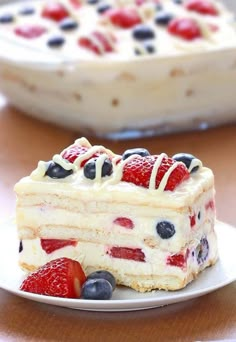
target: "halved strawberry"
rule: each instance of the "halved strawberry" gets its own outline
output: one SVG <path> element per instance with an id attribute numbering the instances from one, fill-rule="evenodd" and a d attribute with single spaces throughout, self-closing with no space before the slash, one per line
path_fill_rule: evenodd
<path id="1" fill-rule="evenodd" d="M 126 217 L 117 217 L 113 222 L 113 223 L 128 229 L 132 229 L 134 228 L 134 224 L 132 220 Z"/>
<path id="2" fill-rule="evenodd" d="M 82 5 L 80 0 L 69 0 L 70 4 L 76 9 L 80 8 L 81 6 Z"/>
<path id="3" fill-rule="evenodd" d="M 54 239 L 53 239 L 41 239 L 40 241 L 42 249 L 48 254 L 49 254 L 55 251 L 56 250 L 60 249 L 67 246 L 74 246 L 74 248 L 77 244 L 77 241 L 73 240 Z"/>
<path id="4" fill-rule="evenodd" d="M 49 296 L 68 298 L 80 298 L 81 294 L 81 288 L 86 280 L 85 274 L 79 262 L 68 258 L 60 258 L 51 261 L 41 267 L 36 271 L 30 274 L 22 283 L 20 287 L 20 290 L 27 292 Z"/>
<path id="5" fill-rule="evenodd" d="M 190 41 L 191 40 L 202 37 L 202 33 L 200 27 L 197 22 L 197 21 L 191 18 L 176 18 L 172 20 L 171 20 L 169 24 L 168 25 L 168 32 L 183 39 Z"/>
<path id="6" fill-rule="evenodd" d="M 204 15 L 211 15 L 216 16 L 219 14 L 218 10 L 213 2 L 208 0 L 187 0 L 185 4 L 185 8 L 191 11 L 197 12 Z"/>
<path id="7" fill-rule="evenodd" d="M 63 5 L 56 1 L 52 1 L 54 0 L 46 2 L 46 3 L 42 11 L 42 16 L 45 18 L 58 22 L 66 18 L 67 16 L 68 18 L 70 14 L 68 11 Z"/>
<path id="8" fill-rule="evenodd" d="M 185 253 L 179 253 L 172 255 L 168 256 L 166 263 L 167 265 L 174 266 L 182 268 L 184 268 L 186 267 L 187 259 L 189 255 L 189 249 L 187 249 Z"/>
<path id="9" fill-rule="evenodd" d="M 106 11 L 104 15 L 109 18 L 109 19 L 113 25 L 126 29 L 132 28 L 134 26 L 141 23 L 141 19 L 138 13 L 138 11 L 132 8 L 116 8 Z"/>
<path id="10" fill-rule="evenodd" d="M 101 55 L 106 52 L 107 53 L 114 51 L 113 46 L 113 42 L 115 42 L 115 38 L 111 35 L 108 33 L 101 32 L 97 31 L 92 31 L 89 35 L 80 37 L 78 43 L 81 47 L 85 48 L 97 54 L 97 55 Z"/>
<path id="11" fill-rule="evenodd" d="M 123 171 L 123 175 L 121 180 L 143 187 L 148 188 L 149 186 L 152 170 L 156 161 L 158 157 L 157 155 L 153 155 L 144 157 L 138 156 L 133 159 L 129 162 L 124 165 Z M 164 190 L 168 190 L 172 191 L 181 183 L 185 180 L 189 178 L 189 172 L 185 165 L 180 162 L 177 167 L 172 171 L 168 179 Z M 160 166 L 157 173 L 156 177 L 155 188 L 158 188 L 165 174 L 169 169 L 176 161 L 171 158 L 164 157 Z"/>
<path id="12" fill-rule="evenodd" d="M 44 27 L 39 25 L 29 24 L 24 24 L 24 25 L 17 27 L 14 30 L 15 34 L 21 37 L 28 39 L 32 39 L 37 38 L 43 35 L 48 30 Z"/>
<path id="13" fill-rule="evenodd" d="M 108 250 L 107 254 L 111 256 L 111 257 L 125 259 L 142 262 L 145 262 L 145 255 L 142 250 L 143 249 L 137 248 L 121 247 L 113 246 Z"/>
<path id="14" fill-rule="evenodd" d="M 62 157 L 67 160 L 71 163 L 75 163 L 73 162 L 80 156 L 88 152 L 89 148 L 89 147 L 82 146 L 78 145 L 72 145 L 72 146 L 68 148 L 62 153 Z M 91 158 L 95 158 L 100 156 L 102 152 L 96 152 L 90 157 L 82 161 L 80 165 L 77 166 L 83 167 L 87 161 L 91 159 Z"/>

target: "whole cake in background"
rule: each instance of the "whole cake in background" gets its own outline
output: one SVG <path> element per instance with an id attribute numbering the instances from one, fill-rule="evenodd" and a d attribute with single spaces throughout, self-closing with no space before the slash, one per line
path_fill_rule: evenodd
<path id="1" fill-rule="evenodd" d="M 53 156 L 52 160 L 47 162 L 40 161 L 36 170 L 16 184 L 17 204 L 16 216 L 17 228 L 20 241 L 19 262 L 22 269 L 32 271 L 54 259 L 65 257 L 79 261 L 87 274 L 100 269 L 109 271 L 113 274 L 118 284 L 127 286 L 141 292 L 150 291 L 155 289 L 174 290 L 181 289 L 198 276 L 201 271 L 215 263 L 218 257 L 215 227 L 214 175 L 210 169 L 203 166 L 201 161 L 190 154 L 182 153 L 169 157 L 164 153 L 153 155 L 143 147 L 126 150 L 121 156 L 102 146 L 91 146 L 87 139 L 81 138 L 60 153 Z"/>

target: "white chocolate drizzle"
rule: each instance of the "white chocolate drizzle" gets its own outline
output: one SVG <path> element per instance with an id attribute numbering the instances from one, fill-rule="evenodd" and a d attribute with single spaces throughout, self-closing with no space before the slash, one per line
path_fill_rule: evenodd
<path id="1" fill-rule="evenodd" d="M 191 174 L 191 171 L 196 167 L 202 168 L 201 167 L 203 166 L 201 161 L 199 159 L 196 158 L 192 159 L 192 160 L 188 169 Z"/>
<path id="2" fill-rule="evenodd" d="M 64 169 L 68 171 L 71 170 L 76 171 L 77 167 L 72 163 L 71 163 L 65 159 L 64 158 L 63 159 L 61 155 L 57 154 L 55 155 L 54 155 L 52 159 L 55 163 L 59 165 Z"/>
<path id="3" fill-rule="evenodd" d="M 151 190 L 155 190 L 156 186 L 156 179 L 159 168 L 164 158 L 168 157 L 167 156 L 165 153 L 161 153 L 163 154 L 160 154 L 155 162 L 154 166 L 153 167 L 150 179 L 149 185 L 149 189 Z M 159 188 L 161 184 L 162 183 L 160 183 Z"/>
<path id="4" fill-rule="evenodd" d="M 36 180 L 40 180 L 44 177 L 48 167 L 48 163 L 43 161 L 39 161 L 38 164 L 37 168 L 32 172 L 30 176 L 31 178 L 32 179 L 38 181 Z"/>

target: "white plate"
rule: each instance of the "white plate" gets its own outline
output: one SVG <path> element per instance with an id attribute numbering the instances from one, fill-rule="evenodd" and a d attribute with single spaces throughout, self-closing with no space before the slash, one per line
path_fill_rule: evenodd
<path id="1" fill-rule="evenodd" d="M 16 228 L 14 224 L 8 222 L 0 226 L 0 288 L 4 289 L 19 296 L 35 301 L 69 308 L 94 311 L 126 311 L 139 310 L 157 307 L 184 301 L 198 297 L 218 289 L 236 280 L 236 228 L 221 222 L 217 222 L 216 227 L 218 238 L 220 258 L 216 265 L 203 271 L 198 278 L 182 290 L 172 292 L 160 291 L 154 291 L 150 293 L 139 293 L 133 290 L 121 286 L 115 290 L 111 300 L 104 300 L 98 301 L 94 300 L 74 299 L 66 299 L 33 294 L 25 292 L 19 290 L 19 287 L 25 275 L 18 267 L 18 241 L 16 235 Z"/>

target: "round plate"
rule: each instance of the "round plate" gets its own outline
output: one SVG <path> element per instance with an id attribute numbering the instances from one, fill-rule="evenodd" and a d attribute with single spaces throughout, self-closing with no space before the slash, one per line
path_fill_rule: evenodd
<path id="1" fill-rule="evenodd" d="M 218 221 L 216 224 L 216 230 L 218 238 L 219 252 L 219 260 L 214 266 L 207 269 L 200 274 L 198 278 L 181 290 L 169 292 L 163 291 L 153 291 L 149 293 L 140 293 L 125 287 L 118 287 L 114 292 L 111 300 L 100 300 L 68 299 L 38 295 L 18 290 L 21 283 L 25 276 L 25 272 L 21 271 L 18 265 L 18 247 L 19 243 L 17 239 L 16 226 L 12 223 L 7 223 L 0 225 L 0 288 L 4 289 L 19 296 L 39 302 L 76 309 L 95 311 L 126 311 L 139 310 L 157 307 L 184 301 L 198 297 L 218 289 L 236 280 L 236 228 Z"/>

